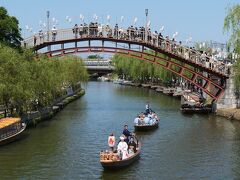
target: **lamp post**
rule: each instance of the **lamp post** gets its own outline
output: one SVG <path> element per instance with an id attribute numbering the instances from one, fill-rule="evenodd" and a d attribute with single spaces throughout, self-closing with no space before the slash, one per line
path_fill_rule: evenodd
<path id="1" fill-rule="evenodd" d="M 148 16 L 148 9 L 145 9 L 146 20 L 145 29 L 145 42 L 147 42 L 147 30 Z"/>
<path id="2" fill-rule="evenodd" d="M 50 16 L 50 11 L 47 11 L 47 40 L 49 43 L 49 38 L 50 24 L 49 18 Z"/>

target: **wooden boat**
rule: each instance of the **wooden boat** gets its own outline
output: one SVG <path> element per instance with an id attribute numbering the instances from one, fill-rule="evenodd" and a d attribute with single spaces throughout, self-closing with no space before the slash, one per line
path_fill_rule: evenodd
<path id="1" fill-rule="evenodd" d="M 22 133 L 26 128 L 26 124 L 21 122 L 21 119 L 19 118 L 2 118 L 4 119 L 0 119 L 0 145 L 8 144 L 9 143 L 17 140 L 21 137 Z"/>
<path id="2" fill-rule="evenodd" d="M 139 83 L 132 83 L 132 86 L 139 87 L 142 85 Z"/>
<path id="3" fill-rule="evenodd" d="M 192 113 L 196 113 L 207 114 L 212 112 L 212 107 L 206 106 L 197 107 L 195 106 L 188 106 L 190 105 L 186 106 L 182 105 L 180 109 L 183 113 L 187 113 L 191 114 Z"/>
<path id="4" fill-rule="evenodd" d="M 184 113 L 200 113 L 204 114 L 211 113 L 212 111 L 212 106 L 209 104 L 205 104 L 203 103 L 203 99 L 199 97 L 199 95 L 195 93 L 189 92 L 187 92 L 181 96 L 181 106 L 180 110 Z"/>
<path id="5" fill-rule="evenodd" d="M 141 143 L 139 142 L 138 141 L 137 152 L 135 153 L 131 156 L 123 160 L 120 160 L 114 157 L 118 156 L 117 155 L 117 153 L 109 152 L 101 152 L 100 155 L 100 162 L 104 169 L 118 169 L 123 168 L 128 166 L 140 158 L 141 148 Z"/>
<path id="6" fill-rule="evenodd" d="M 151 84 L 142 84 L 140 85 L 144 88 L 150 88 L 151 86 Z"/>
<path id="7" fill-rule="evenodd" d="M 177 87 L 174 91 L 173 97 L 181 98 L 181 97 L 184 93 L 184 92 L 181 87 Z"/>
<path id="8" fill-rule="evenodd" d="M 155 90 L 159 87 L 161 86 L 157 85 L 152 85 L 150 88 Z"/>
<path id="9" fill-rule="evenodd" d="M 156 121 L 155 123 L 151 125 L 147 124 L 143 125 L 134 125 L 135 131 L 147 131 L 152 130 L 158 128 L 159 121 Z"/>
<path id="10" fill-rule="evenodd" d="M 156 90 L 158 92 L 163 92 L 164 87 L 163 86 L 159 86 Z"/>
<path id="11" fill-rule="evenodd" d="M 163 91 L 163 93 L 168 95 L 171 96 L 174 94 L 174 88 L 164 88 Z"/>

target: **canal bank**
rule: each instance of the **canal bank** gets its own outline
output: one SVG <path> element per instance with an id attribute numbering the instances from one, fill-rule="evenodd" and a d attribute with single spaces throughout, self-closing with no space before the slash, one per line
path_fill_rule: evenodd
<path id="1" fill-rule="evenodd" d="M 24 123 L 25 122 L 27 125 L 27 127 L 33 127 L 37 125 L 39 123 L 43 121 L 51 119 L 53 117 L 59 112 L 64 109 L 65 106 L 81 97 L 85 94 L 85 90 L 80 88 L 81 89 L 76 90 L 70 95 L 66 95 L 57 100 L 54 101 L 51 106 L 45 107 L 38 111 L 30 112 L 22 117 L 21 117 Z"/>
<path id="2" fill-rule="evenodd" d="M 213 109 L 214 115 L 218 116 L 223 117 L 229 120 L 240 120 L 240 109 L 232 108 L 224 108 L 216 109 L 216 105 L 216 104 L 210 109 Z M 116 83 L 118 84 L 119 84 L 127 86 L 131 86 L 141 88 L 147 89 L 151 89 L 158 92 L 162 92 L 163 94 L 167 94 L 165 93 L 164 93 L 164 89 L 168 89 L 167 86 L 161 85 L 151 85 L 151 83 L 145 84 L 137 83 L 133 83 L 130 81 L 126 81 L 126 83 Z M 174 97 L 176 98 L 178 96 L 174 96 L 174 95 L 170 97 Z M 161 90 L 158 90 L 158 88 L 161 88 Z M 227 93 L 229 97 L 229 92 L 227 92 Z M 217 104 L 218 108 L 219 106 L 219 104 Z M 220 107 L 224 107 L 226 106 L 222 106 Z M 115 84 L 116 82 L 116 81 L 114 82 Z"/>
<path id="3" fill-rule="evenodd" d="M 230 108 L 228 109 L 217 109 L 216 114 L 218 116 L 224 117 L 231 120 L 240 120 L 240 109 Z"/>

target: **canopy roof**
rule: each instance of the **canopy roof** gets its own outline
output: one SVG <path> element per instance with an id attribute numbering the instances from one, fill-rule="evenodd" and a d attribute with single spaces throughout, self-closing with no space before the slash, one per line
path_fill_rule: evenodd
<path id="1" fill-rule="evenodd" d="M 15 123 L 20 122 L 21 119 L 19 118 L 4 118 L 0 119 L 0 129 L 8 126 Z"/>

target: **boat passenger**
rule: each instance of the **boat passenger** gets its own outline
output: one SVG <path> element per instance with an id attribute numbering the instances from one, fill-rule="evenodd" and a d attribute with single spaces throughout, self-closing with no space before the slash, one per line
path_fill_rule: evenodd
<path id="1" fill-rule="evenodd" d="M 153 112 L 151 110 L 150 113 L 148 115 L 149 118 L 153 118 Z"/>
<path id="2" fill-rule="evenodd" d="M 150 118 L 144 115 L 144 122 L 145 124 L 149 124 L 149 122 Z"/>
<path id="3" fill-rule="evenodd" d="M 134 120 L 134 124 L 137 125 L 139 124 L 140 116 L 139 114 Z"/>
<path id="4" fill-rule="evenodd" d="M 157 120 L 154 118 L 150 118 L 149 123 L 151 125 L 155 124 Z"/>
<path id="5" fill-rule="evenodd" d="M 145 104 L 146 111 L 146 115 L 148 115 L 150 111 L 150 106 L 148 101 L 146 105 Z"/>
<path id="6" fill-rule="evenodd" d="M 126 137 L 125 140 L 126 144 L 127 143 L 129 142 L 129 138 L 131 135 L 131 133 L 128 129 L 128 125 L 124 125 L 124 129 L 122 134 Z"/>
<path id="7" fill-rule="evenodd" d="M 144 120 L 143 116 L 140 116 L 140 118 L 138 124 L 139 125 L 144 125 L 145 123 L 144 124 Z"/>
<path id="8" fill-rule="evenodd" d="M 137 152 L 136 147 L 137 149 L 137 145 L 134 141 L 134 139 L 135 138 L 131 137 L 129 142 L 128 145 L 129 150 L 128 148 L 129 154 L 130 155 L 132 155 Z"/>
<path id="9" fill-rule="evenodd" d="M 159 121 L 159 119 L 156 113 L 154 111 L 153 113 L 153 119 L 156 119 L 154 120 Z"/>
<path id="10" fill-rule="evenodd" d="M 121 140 L 118 144 L 117 148 L 118 154 L 121 160 L 123 160 L 127 158 L 128 158 L 128 154 L 127 149 L 128 151 L 128 146 L 126 142 L 124 141 L 124 137 L 122 136 L 120 136 L 120 140 Z"/>
<path id="11" fill-rule="evenodd" d="M 111 152 L 112 151 L 114 150 L 115 142 L 115 137 L 112 132 L 108 138 L 108 144 L 110 148 Z"/>

